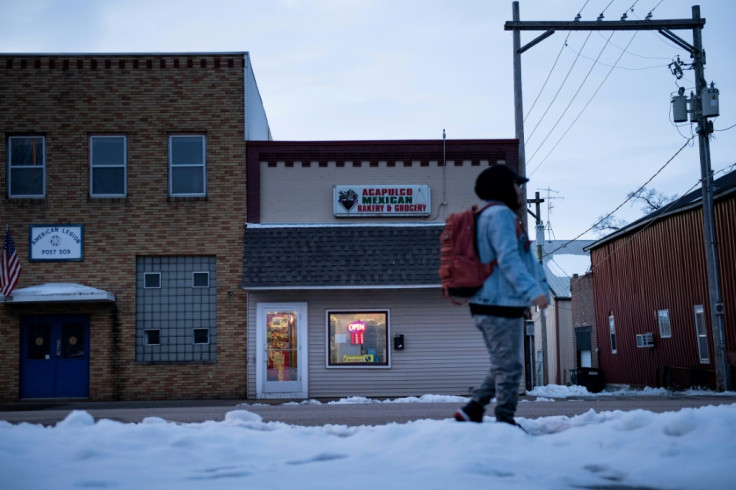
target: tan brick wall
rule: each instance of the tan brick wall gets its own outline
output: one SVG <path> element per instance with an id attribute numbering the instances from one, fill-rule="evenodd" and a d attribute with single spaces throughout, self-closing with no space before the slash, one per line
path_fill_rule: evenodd
<path id="1" fill-rule="evenodd" d="M 230 398 L 246 396 L 245 294 L 240 287 L 245 209 L 245 158 L 242 54 L 202 55 L 122 55 L 0 56 L 0 158 L 3 162 L 0 183 L 3 194 L 0 225 L 10 225 L 23 267 L 18 288 L 52 282 L 75 282 L 109 291 L 117 297 L 114 305 L 72 305 L 28 306 L 0 304 L 0 400 L 13 400 L 19 397 L 19 323 L 21 314 L 74 311 L 91 315 L 90 399 Z M 137 255 L 214 255 L 217 259 L 217 363 L 206 364 L 143 365 L 135 362 L 135 271 Z M 169 199 L 168 195 L 168 135 L 185 132 L 206 134 L 207 149 L 207 198 Z M 107 133 L 126 134 L 128 154 L 128 196 L 124 199 L 89 199 L 89 135 Z M 30 133 L 46 137 L 46 199 L 7 199 L 7 136 Z M 80 262 L 28 262 L 29 224 L 84 224 L 84 260 Z"/>

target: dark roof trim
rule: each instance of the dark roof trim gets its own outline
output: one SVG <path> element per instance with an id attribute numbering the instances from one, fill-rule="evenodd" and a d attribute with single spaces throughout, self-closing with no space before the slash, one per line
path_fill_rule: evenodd
<path id="1" fill-rule="evenodd" d="M 585 251 L 589 251 L 628 234 L 648 226 L 658 220 L 674 215 L 680 214 L 693 209 L 702 208 L 702 188 L 699 188 L 679 198 L 660 209 L 653 212 L 626 226 L 592 243 L 584 248 Z M 714 201 L 723 199 L 736 191 L 736 171 L 733 171 L 718 179 L 714 180 Z"/>

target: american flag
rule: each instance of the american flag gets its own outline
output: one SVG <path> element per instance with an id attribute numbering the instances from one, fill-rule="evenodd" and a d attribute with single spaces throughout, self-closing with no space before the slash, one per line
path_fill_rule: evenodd
<path id="1" fill-rule="evenodd" d="M 21 265 L 17 255 L 15 246 L 8 227 L 6 227 L 6 232 L 0 265 L 0 293 L 6 297 L 10 295 L 17 284 L 21 269 Z"/>

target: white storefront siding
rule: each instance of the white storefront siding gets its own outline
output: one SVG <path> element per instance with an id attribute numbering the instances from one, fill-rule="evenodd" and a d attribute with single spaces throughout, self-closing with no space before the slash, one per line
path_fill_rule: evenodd
<path id="1" fill-rule="evenodd" d="M 466 307 L 455 306 L 441 296 L 439 289 L 389 289 L 385 290 L 269 291 L 250 291 L 248 297 L 248 352 L 248 398 L 257 398 L 255 357 L 256 319 L 256 304 L 265 302 L 270 303 L 308 302 L 308 394 L 310 398 L 324 398 L 358 396 L 385 397 L 420 396 L 424 394 L 440 394 L 467 395 L 470 389 L 478 384 L 488 370 L 488 356 L 481 338 Z M 327 310 L 390 310 L 389 343 L 390 367 L 326 367 L 326 314 Z M 405 350 L 393 350 L 392 336 L 396 334 L 404 334 Z"/>

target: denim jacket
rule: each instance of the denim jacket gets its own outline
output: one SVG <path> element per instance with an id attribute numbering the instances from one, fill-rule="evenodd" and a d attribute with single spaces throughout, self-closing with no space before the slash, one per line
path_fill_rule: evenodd
<path id="1" fill-rule="evenodd" d="M 538 259 L 529 247 L 528 240 L 525 231 L 517 238 L 517 215 L 507 206 L 502 203 L 498 203 L 482 211 L 476 224 L 479 254 L 482 263 L 497 261 L 492 273 L 485 281 L 482 287 L 469 302 L 476 304 L 509 307 L 530 307 L 532 300 L 541 294 L 549 295 L 547 280 Z"/>

